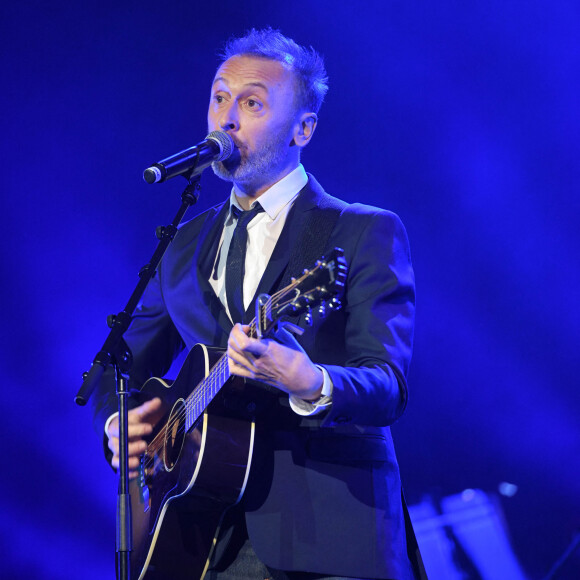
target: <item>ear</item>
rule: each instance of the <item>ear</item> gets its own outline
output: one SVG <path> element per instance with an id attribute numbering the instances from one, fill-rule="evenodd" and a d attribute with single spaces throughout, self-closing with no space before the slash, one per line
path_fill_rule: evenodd
<path id="1" fill-rule="evenodd" d="M 317 115 L 312 112 L 303 112 L 300 116 L 296 123 L 293 138 L 294 144 L 301 148 L 306 146 L 310 141 L 317 125 Z"/>

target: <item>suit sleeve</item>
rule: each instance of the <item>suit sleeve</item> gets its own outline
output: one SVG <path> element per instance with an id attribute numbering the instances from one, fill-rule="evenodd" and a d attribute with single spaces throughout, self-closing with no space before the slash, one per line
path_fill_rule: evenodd
<path id="1" fill-rule="evenodd" d="M 333 383 L 333 403 L 322 424 L 328 426 L 351 423 L 360 425 L 389 426 L 401 416 L 406 406 L 408 396 L 406 376 L 412 352 L 415 300 L 414 279 L 407 236 L 403 224 L 395 214 L 381 210 L 370 212 L 356 203 L 347 215 L 340 219 L 341 229 L 351 244 L 344 244 L 347 263 L 349 267 L 344 298 L 344 365 L 325 365 Z M 340 234 L 337 239 L 340 244 Z"/>
<path id="2" fill-rule="evenodd" d="M 132 323 L 124 337 L 133 355 L 133 361 L 130 373 L 129 388 L 131 389 L 130 406 L 134 407 L 144 402 L 140 397 L 138 391 L 146 380 L 153 376 L 163 376 L 169 369 L 173 361 L 183 346 L 183 342 L 167 312 L 159 282 L 159 274 L 157 274 L 148 285 L 143 297 L 134 314 Z M 108 368 L 91 399 L 93 410 L 93 419 L 94 427 L 98 434 L 104 434 L 104 426 L 108 418 L 119 409 L 113 370 Z"/>

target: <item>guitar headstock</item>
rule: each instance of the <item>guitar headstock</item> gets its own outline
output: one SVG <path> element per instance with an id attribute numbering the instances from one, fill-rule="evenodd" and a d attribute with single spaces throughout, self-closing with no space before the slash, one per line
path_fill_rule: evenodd
<path id="1" fill-rule="evenodd" d="M 327 257 L 323 257 L 315 263 L 313 267 L 305 270 L 299 278 L 293 278 L 289 285 L 271 297 L 266 295 L 260 296 L 256 305 L 256 332 L 258 337 L 265 336 L 283 316 L 296 317 L 306 312 L 307 323 L 311 323 L 312 319 L 311 311 L 316 308 L 323 317 L 327 307 L 331 310 L 337 310 L 342 306 L 340 300 L 343 294 L 347 273 L 347 268 L 343 250 L 339 248 L 334 248 Z"/>

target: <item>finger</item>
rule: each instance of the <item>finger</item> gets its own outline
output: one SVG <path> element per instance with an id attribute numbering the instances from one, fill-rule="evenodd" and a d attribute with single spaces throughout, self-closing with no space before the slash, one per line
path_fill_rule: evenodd
<path id="1" fill-rule="evenodd" d="M 160 398 L 156 397 L 129 411 L 130 420 L 138 422 L 142 422 L 158 414 L 162 406 L 162 402 Z"/>
<path id="2" fill-rule="evenodd" d="M 127 435 L 128 439 L 132 440 L 148 436 L 153 432 L 153 425 L 147 422 L 137 423 L 129 421 L 127 427 Z M 119 424 L 117 419 L 114 419 L 109 426 L 107 434 L 110 439 L 119 437 Z"/>
<path id="3" fill-rule="evenodd" d="M 251 353 L 247 353 L 243 351 L 236 351 L 238 350 L 228 348 L 227 354 L 235 363 L 248 368 L 250 370 L 253 366 L 255 358 Z"/>
<path id="4" fill-rule="evenodd" d="M 241 370 L 247 371 L 248 375 L 244 374 L 239 376 L 248 376 L 252 377 L 257 373 L 259 364 L 261 364 L 260 359 L 250 352 L 242 351 L 244 352 L 238 352 L 232 349 L 228 349 L 228 363 L 232 362 L 229 369 L 234 371 Z"/>
<path id="5" fill-rule="evenodd" d="M 160 417 L 163 403 L 160 398 L 157 397 L 133 409 L 129 410 L 128 415 L 128 437 L 132 438 L 137 437 L 145 436 L 150 434 L 154 425 Z M 107 430 L 108 437 L 119 437 L 119 421 L 117 415 L 110 423 Z"/>
<path id="6" fill-rule="evenodd" d="M 237 337 L 240 337 L 249 336 L 250 330 L 250 325 L 246 325 L 239 323 L 235 323 L 232 329 L 232 333 Z"/>
<path id="7" fill-rule="evenodd" d="M 129 442 L 127 449 L 128 457 L 140 457 L 147 449 L 147 442 L 141 439 L 133 442 Z M 119 438 L 111 438 L 108 443 L 108 447 L 112 452 L 114 457 L 117 457 L 119 454 Z"/>
<path id="8" fill-rule="evenodd" d="M 246 355 L 250 354 L 255 358 L 259 358 L 265 354 L 269 347 L 269 341 L 251 338 L 248 337 L 245 345 L 242 351 Z"/>
<path id="9" fill-rule="evenodd" d="M 134 456 L 138 457 L 144 453 L 147 449 L 147 443 L 142 440 L 137 441 L 128 443 L 128 457 L 134 457 Z"/>
<path id="10" fill-rule="evenodd" d="M 140 458 L 138 457 L 133 457 L 128 459 L 128 465 L 129 469 L 133 469 L 134 470 L 139 468 L 140 464 Z M 114 456 L 111 462 L 112 467 L 119 470 L 120 460 L 119 456 Z"/>
<path id="11" fill-rule="evenodd" d="M 238 341 L 234 340 L 230 343 L 228 343 L 228 347 L 231 347 L 231 350 L 249 359 L 254 360 L 264 355 L 268 348 L 269 344 L 267 340 L 261 340 L 244 336 Z"/>
<path id="12" fill-rule="evenodd" d="M 128 460 L 128 467 L 130 471 L 129 476 L 133 477 L 137 476 L 139 472 L 137 470 L 140 465 L 140 459 L 135 457 Z M 120 465 L 119 456 L 114 456 L 111 461 L 111 465 L 114 469 L 118 470 Z"/>
<path id="13" fill-rule="evenodd" d="M 230 374 L 243 377 L 249 378 L 253 378 L 253 371 L 246 361 L 241 363 L 236 361 L 232 357 L 228 356 L 228 365 Z"/>
<path id="14" fill-rule="evenodd" d="M 153 430 L 153 426 L 149 423 L 139 423 L 135 424 L 129 423 L 128 428 L 127 435 L 129 440 L 141 439 L 151 434 Z"/>
<path id="15" fill-rule="evenodd" d="M 238 352 L 251 351 L 254 353 L 263 352 L 265 345 L 258 339 L 248 336 L 250 329 L 250 325 L 242 325 L 236 322 L 231 332 L 228 341 L 228 346 L 230 346 Z"/>
<path id="16" fill-rule="evenodd" d="M 228 348 L 241 352 L 247 341 L 248 337 L 243 330 L 243 326 L 237 322 L 232 329 L 228 338 Z"/>

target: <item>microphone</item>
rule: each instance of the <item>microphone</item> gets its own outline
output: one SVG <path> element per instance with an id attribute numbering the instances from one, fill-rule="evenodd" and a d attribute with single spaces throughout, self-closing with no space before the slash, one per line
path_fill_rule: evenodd
<path id="1" fill-rule="evenodd" d="M 189 173 L 188 178 L 199 174 L 214 161 L 220 161 L 230 157 L 235 148 L 233 141 L 229 134 L 222 131 L 213 131 L 207 135 L 206 139 L 194 146 L 162 160 L 147 168 L 143 174 L 144 180 L 150 184 L 163 182 L 176 176 Z"/>

